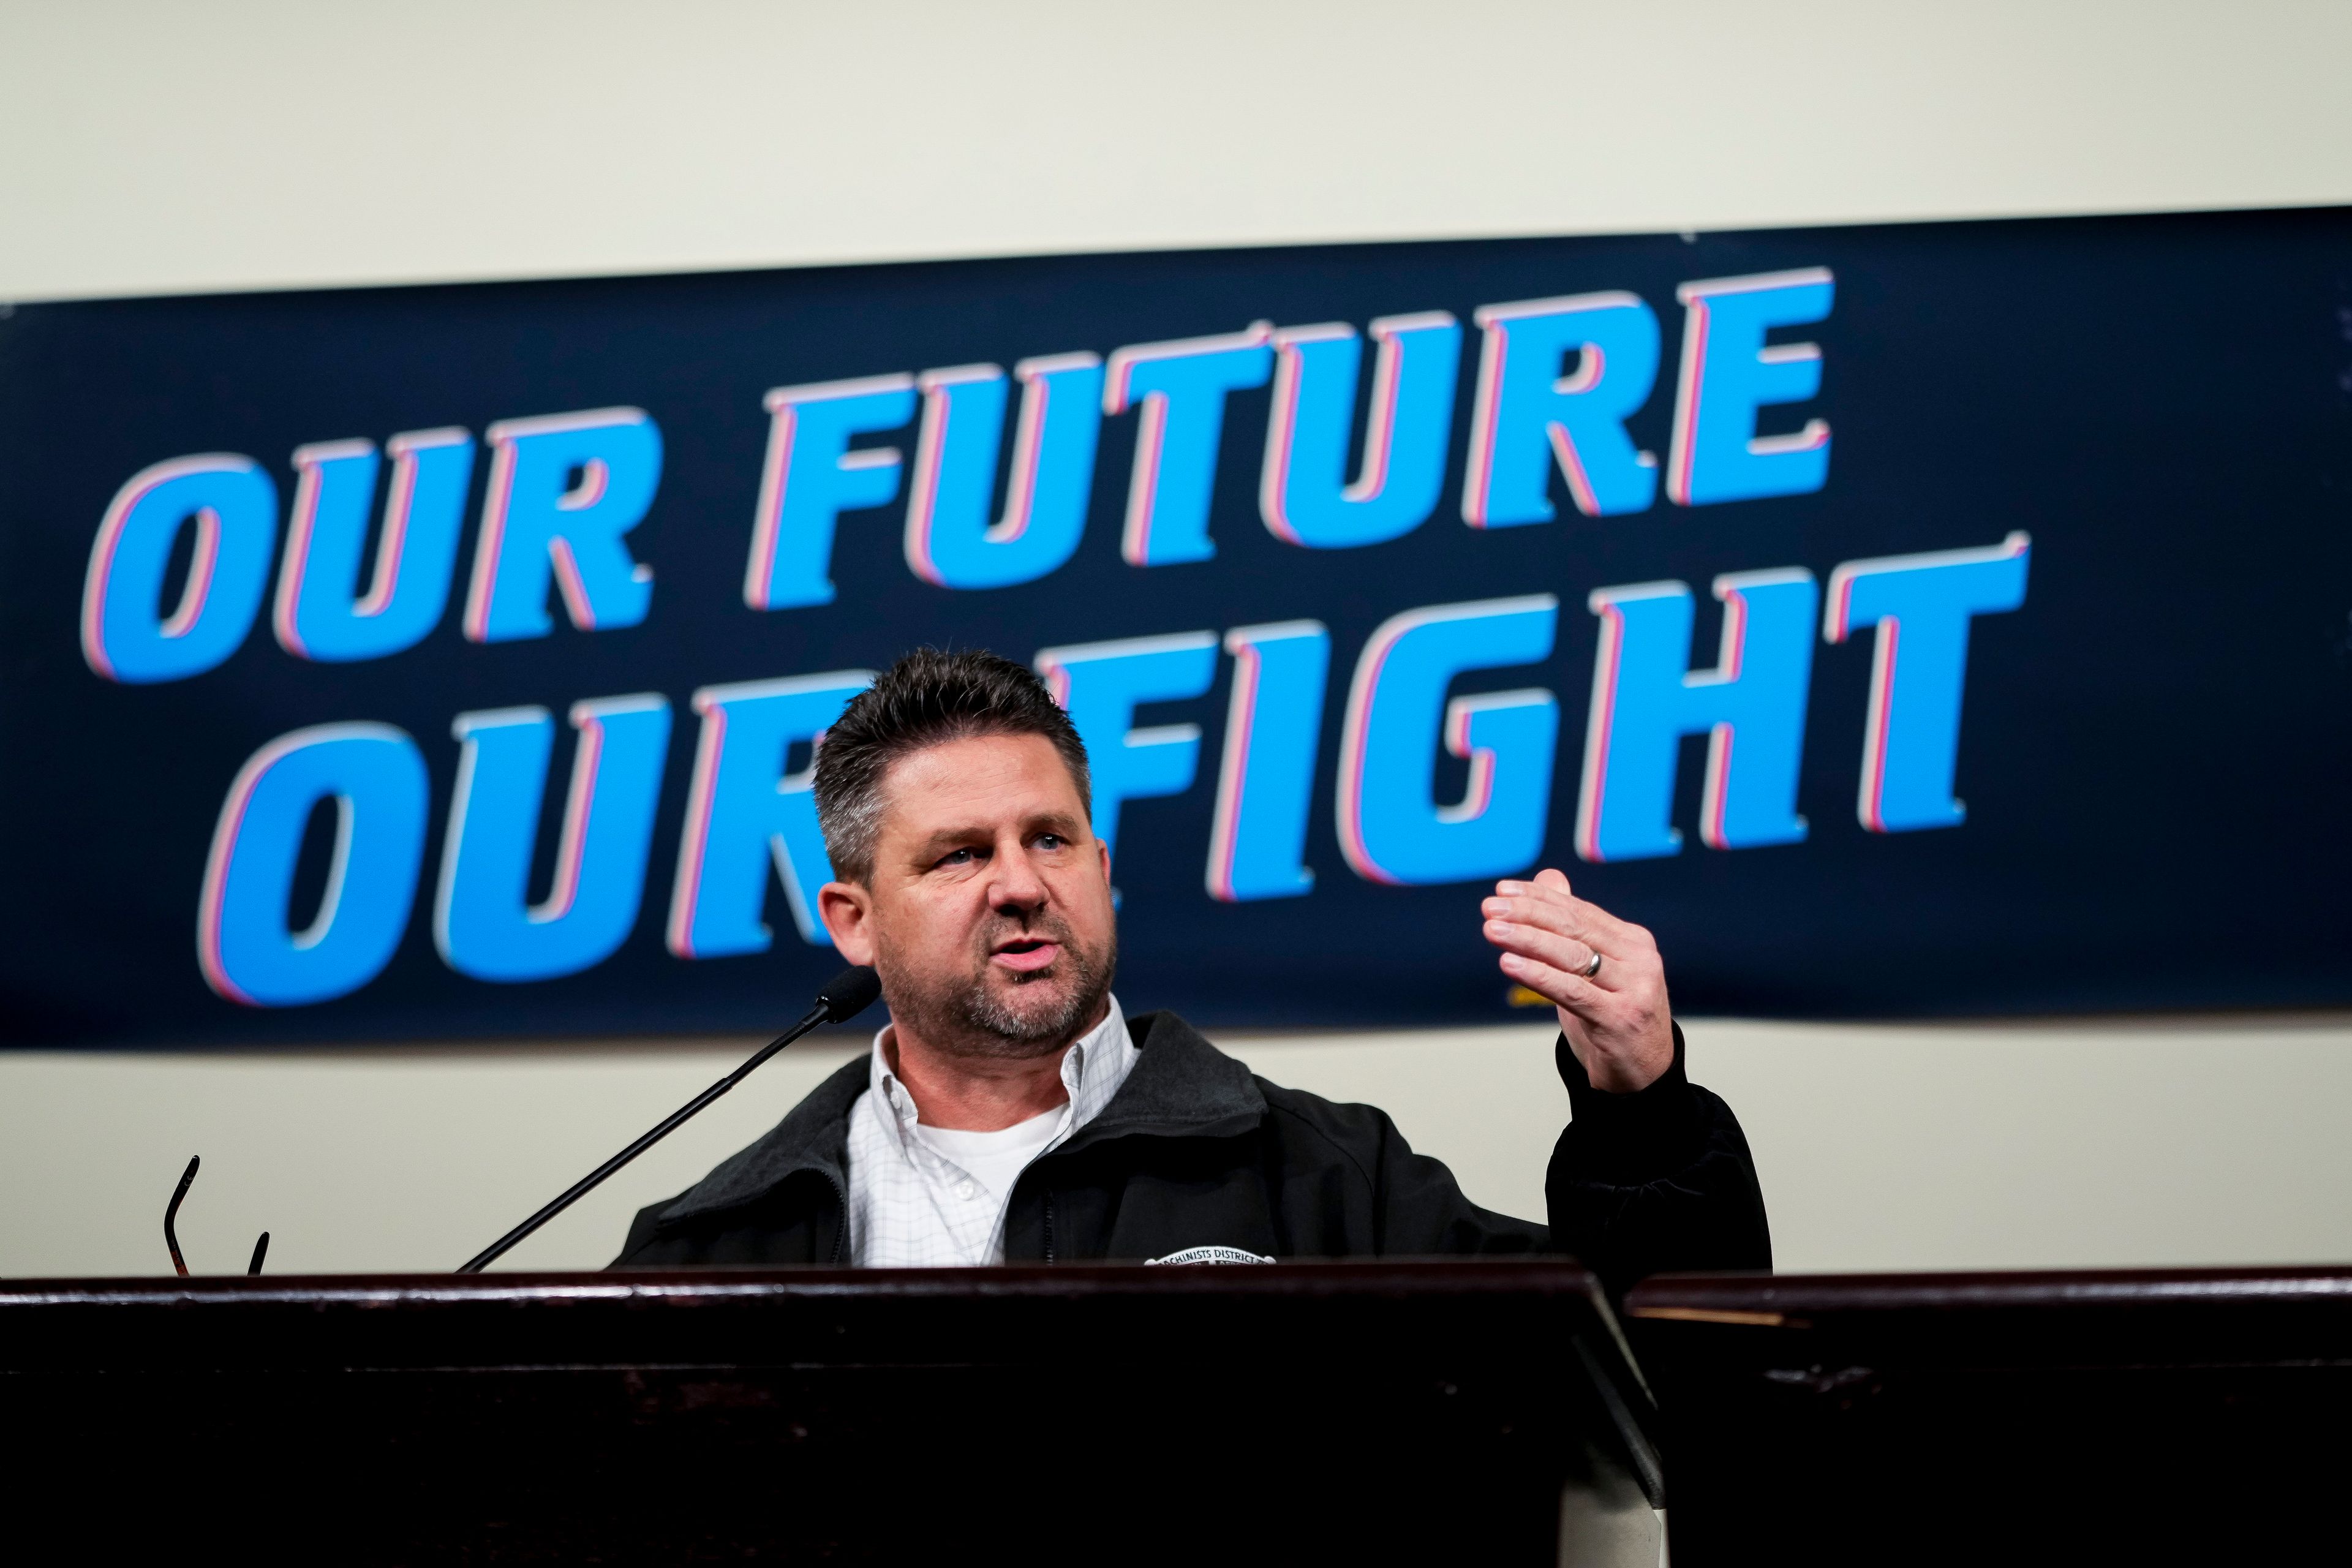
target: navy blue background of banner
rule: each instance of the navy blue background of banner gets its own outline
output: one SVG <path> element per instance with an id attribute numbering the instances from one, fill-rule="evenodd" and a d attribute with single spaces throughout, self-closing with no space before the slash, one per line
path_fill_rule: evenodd
<path id="1" fill-rule="evenodd" d="M 910 646 L 989 647 L 1026 663 L 1041 647 L 1313 617 L 1330 627 L 1332 665 L 1300 898 L 1221 904 L 1202 886 L 1232 659 L 1202 699 L 1142 709 L 1136 721 L 1202 726 L 1200 773 L 1181 795 L 1127 803 L 1118 840 L 1122 1001 L 1223 1026 L 1406 1026 L 1515 1018 L 1477 920 L 1478 885 L 1381 887 L 1352 874 L 1336 844 L 1330 786 L 1349 670 L 1373 627 L 1408 607 L 1548 592 L 1561 606 L 1551 660 L 1465 677 L 1456 691 L 1549 687 L 1561 706 L 1547 863 L 1564 867 L 1581 893 L 1657 932 L 1679 1012 L 1895 1017 L 2352 1004 L 2352 213 L 2320 211 L 1129 255 L 19 306 L 0 321 L 0 1030 L 10 1045 L 231 1043 L 761 1030 L 793 1017 L 838 959 L 801 941 L 772 885 L 769 952 L 688 962 L 665 950 L 662 929 L 695 742 L 689 693 L 716 683 L 884 665 Z M 1067 566 L 1021 586 L 961 593 L 919 581 L 900 555 L 901 501 L 841 518 L 829 606 L 754 612 L 741 592 L 772 387 L 1297 323 L 1444 310 L 1468 332 L 1444 500 L 1413 532 L 1359 550 L 1303 551 L 1271 535 L 1256 506 L 1268 392 L 1231 396 L 1212 516 L 1214 562 L 1139 569 L 1118 552 L 1136 419 L 1106 419 L 1086 537 Z M 629 546 L 656 572 L 652 612 L 640 626 L 478 646 L 459 635 L 457 601 L 418 647 L 365 663 L 305 663 L 271 640 L 267 607 L 236 654 L 194 679 L 142 686 L 102 680 L 83 658 L 77 627 L 94 531 L 126 478 L 189 452 L 247 453 L 291 497 L 297 445 L 628 404 L 649 412 L 667 449 L 659 491 Z M 1717 574 L 1995 545 L 2018 529 L 2033 536 L 2024 605 L 1973 624 L 1956 784 L 1968 821 L 1936 832 L 1868 833 L 1854 810 L 1871 645 L 1816 646 L 1799 800 L 1805 842 L 1723 852 L 1698 842 L 1701 737 L 1681 752 L 1675 857 L 1587 866 L 1570 845 L 1601 586 L 1681 578 L 1700 595 L 1693 664 L 1713 661 Z M 1479 305 L 1611 289 L 1640 294 L 1665 326 L 1665 365 L 1631 434 L 1667 451 L 1681 281 L 1822 266 L 1837 279 L 1829 319 L 1780 335 L 1822 345 L 1822 395 L 1765 414 L 1768 432 L 1819 416 L 1835 431 L 1827 487 L 1814 494 L 1584 518 L 1554 474 L 1555 522 L 1475 531 L 1459 514 Z M 676 716 L 643 907 L 630 937 L 601 964 L 556 980 L 499 985 L 456 973 L 435 951 L 430 904 L 464 710 L 661 691 Z M 199 889 L 224 793 L 256 748 L 297 727 L 355 719 L 398 726 L 423 749 L 434 792 L 423 880 L 399 950 L 371 984 L 308 1007 L 241 1006 L 206 987 L 194 944 Z M 538 887 L 546 886 L 571 741 L 562 737 L 542 821 Z M 1461 795 L 1465 763 L 1440 756 L 1439 798 Z M 478 464 L 459 574 L 470 556 L 484 475 Z"/>

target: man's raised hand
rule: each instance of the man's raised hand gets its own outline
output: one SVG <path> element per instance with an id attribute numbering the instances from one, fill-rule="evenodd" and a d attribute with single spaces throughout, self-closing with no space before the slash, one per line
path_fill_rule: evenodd
<path id="1" fill-rule="evenodd" d="M 1482 906 L 1485 934 L 1502 952 L 1498 963 L 1507 977 L 1553 1002 L 1565 1037 L 1595 1089 L 1622 1094 L 1644 1089 L 1668 1069 L 1674 1058 L 1671 1018 L 1661 956 L 1651 933 L 1574 896 L 1563 872 L 1547 868 L 1530 881 L 1503 880 Z"/>

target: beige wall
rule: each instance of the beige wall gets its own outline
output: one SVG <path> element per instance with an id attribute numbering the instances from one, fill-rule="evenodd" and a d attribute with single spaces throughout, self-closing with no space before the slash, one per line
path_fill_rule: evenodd
<path id="1" fill-rule="evenodd" d="M 1191 0 L 1181 6 L 1056 3 L 520 0 L 324 5 L 310 0 L 0 0 L 0 299 L 1110 247 L 1541 233 L 2345 201 L 2352 193 L 2342 62 L 2352 56 L 2352 8 L 2331 1 L 2034 0 L 1629 3 L 1625 0 Z"/>
<path id="2" fill-rule="evenodd" d="M 1088 248 L 1580 231 L 2352 201 L 2351 8 L 2338 5 L 1822 5 L 1192 4 L 1176 15 L 1103 5 L 669 4 L 0 4 L 0 300 Z M 2215 1025 L 1897 1028 L 1694 1022 L 1694 1070 L 1738 1106 L 1758 1150 L 1784 1267 L 1805 1268 L 2242 1261 L 2352 1257 L 2352 1022 L 2284 1019 Z M 285 1270 L 449 1268 L 731 1064 L 751 1041 L 199 1057 L 0 1053 L 0 1272 L 20 1275 L 161 1270 L 160 1209 L 187 1153 L 207 1159 L 182 1230 L 199 1268 L 237 1268 L 262 1227 Z M 1564 1105 L 1540 1028 L 1229 1041 L 1271 1077 L 1386 1107 L 1484 1203 L 1531 1215 Z M 610 1256 L 632 1207 L 678 1188 L 767 1125 L 848 1047 L 801 1047 L 515 1256 L 517 1266 L 591 1266 Z"/>
<path id="3" fill-rule="evenodd" d="M 1693 1073 L 1737 1106 L 1754 1144 L 1785 1269 L 1874 1269 L 2352 1259 L 2352 1142 L 2342 1131 L 2352 1095 L 2352 1023 L 2286 1020 L 2269 1025 L 1888 1028 L 1698 1020 L 1687 1024 Z M 206 1160 L 180 1228 L 195 1268 L 240 1268 L 259 1229 L 272 1230 L 272 1266 L 290 1272 L 451 1268 L 748 1054 L 750 1040 L 684 1046 L 172 1057 L 42 1053 L 0 1058 L 0 1273 L 152 1273 L 169 1267 L 158 1227 L 162 1207 L 190 1152 Z M 1318 1037 L 1227 1037 L 1227 1046 L 1276 1080 L 1387 1108 L 1415 1146 L 1447 1160 L 1477 1202 L 1539 1217 L 1544 1164 L 1568 1109 L 1542 1026 Z M 511 1256 L 513 1267 L 592 1268 L 610 1259 L 635 1208 L 677 1191 L 766 1128 L 855 1047 L 838 1037 L 796 1047 Z"/>

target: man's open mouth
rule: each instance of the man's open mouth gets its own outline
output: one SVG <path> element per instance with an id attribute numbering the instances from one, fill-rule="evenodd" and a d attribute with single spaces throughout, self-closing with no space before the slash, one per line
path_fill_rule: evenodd
<path id="1" fill-rule="evenodd" d="M 1047 938 L 1022 938 L 999 944 L 992 953 L 992 962 L 1019 973 L 1034 973 L 1051 965 L 1061 952 L 1060 944 Z"/>

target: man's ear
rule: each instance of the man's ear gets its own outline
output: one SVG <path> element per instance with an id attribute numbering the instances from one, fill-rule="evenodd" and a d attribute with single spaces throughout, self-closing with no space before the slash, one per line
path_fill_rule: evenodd
<path id="1" fill-rule="evenodd" d="M 826 883 L 818 893 L 818 913 L 841 955 L 851 964 L 871 965 L 875 956 L 870 891 L 858 884 L 836 880 Z"/>

